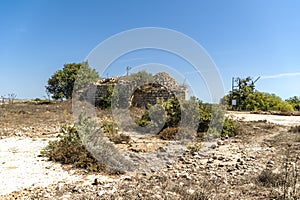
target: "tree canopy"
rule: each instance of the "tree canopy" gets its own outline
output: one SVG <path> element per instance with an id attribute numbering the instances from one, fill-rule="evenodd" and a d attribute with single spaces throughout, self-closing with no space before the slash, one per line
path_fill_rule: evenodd
<path id="1" fill-rule="evenodd" d="M 238 89 L 229 92 L 229 94 L 225 96 L 222 100 L 231 108 L 236 108 L 240 110 L 259 110 L 263 111 L 274 110 L 287 111 L 291 111 L 299 109 L 300 105 L 300 100 L 297 96 L 284 101 L 279 97 L 274 94 L 265 93 L 257 91 L 255 91 L 255 87 L 251 77 L 248 77 L 244 79 L 238 78 Z M 236 100 L 237 105 L 232 105 L 232 100 Z"/>
<path id="2" fill-rule="evenodd" d="M 98 80 L 99 79 L 99 75 L 97 71 L 95 69 L 91 69 L 88 64 L 88 62 L 83 62 L 81 63 L 75 63 L 65 64 L 63 68 L 54 73 L 48 81 L 48 85 L 46 87 L 46 91 L 51 94 L 53 99 L 68 99 L 72 98 L 73 89 L 77 89 L 75 90 L 81 89 L 85 87 L 89 84 Z M 74 85 L 75 81 L 76 79 L 76 84 Z"/>
<path id="3" fill-rule="evenodd" d="M 300 98 L 296 96 L 292 97 L 286 100 L 286 102 L 290 103 L 294 108 L 296 110 L 300 111 Z"/>

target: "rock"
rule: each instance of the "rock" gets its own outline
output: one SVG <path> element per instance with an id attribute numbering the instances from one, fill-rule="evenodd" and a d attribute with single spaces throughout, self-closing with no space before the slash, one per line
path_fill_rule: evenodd
<path id="1" fill-rule="evenodd" d="M 160 147 L 157 149 L 161 152 L 167 152 L 165 148 L 161 147 Z"/>
<path id="2" fill-rule="evenodd" d="M 130 181 L 132 180 L 132 177 L 130 176 L 125 176 L 121 179 L 125 180 Z"/>
<path id="3" fill-rule="evenodd" d="M 244 163 L 243 159 L 239 158 L 238 157 L 237 162 L 241 165 L 245 164 Z"/>
<path id="4" fill-rule="evenodd" d="M 250 156 L 250 159 L 255 160 L 257 158 L 254 156 Z"/>
<path id="5" fill-rule="evenodd" d="M 192 180 L 192 179 L 188 174 L 184 174 L 182 177 L 188 180 Z"/>
<path id="6" fill-rule="evenodd" d="M 152 173 L 156 172 L 156 168 L 155 167 L 151 167 L 150 170 Z"/>
<path id="7" fill-rule="evenodd" d="M 218 156 L 218 160 L 225 160 L 225 157 L 224 156 L 220 156 L 219 158 Z"/>
<path id="8" fill-rule="evenodd" d="M 274 161 L 270 160 L 269 160 L 267 164 L 272 165 L 274 165 Z"/>
<path id="9" fill-rule="evenodd" d="M 91 184 L 94 185 L 98 185 L 99 183 L 97 178 L 95 178 L 93 183 Z"/>
<path id="10" fill-rule="evenodd" d="M 106 190 L 100 190 L 102 191 L 98 192 L 98 196 L 103 196 L 106 192 Z"/>
<path id="11" fill-rule="evenodd" d="M 219 163 L 218 167 L 219 166 L 220 167 L 224 167 L 224 164 L 223 163 Z"/>
<path id="12" fill-rule="evenodd" d="M 214 161 L 214 159 L 213 158 L 209 158 L 207 162 L 208 163 L 213 163 Z"/>
<path id="13" fill-rule="evenodd" d="M 195 193 L 195 190 L 191 189 L 190 188 L 187 192 L 192 195 L 193 194 Z"/>

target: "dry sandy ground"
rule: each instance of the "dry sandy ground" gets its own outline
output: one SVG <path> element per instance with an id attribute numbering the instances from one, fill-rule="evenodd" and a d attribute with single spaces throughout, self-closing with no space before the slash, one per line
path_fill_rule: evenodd
<path id="1" fill-rule="evenodd" d="M 25 188 L 31 187 L 46 186 L 51 184 L 60 182 L 69 183 L 85 179 L 80 175 L 74 174 L 75 170 L 66 171 L 62 169 L 61 165 L 56 163 L 45 161 L 47 159 L 39 156 L 40 152 L 47 144 L 50 139 L 49 138 L 45 139 L 39 138 L 35 139 L 29 138 L 18 138 L 14 137 L 0 140 L 0 195 L 7 194 L 20 189 Z"/>
<path id="2" fill-rule="evenodd" d="M 63 182 L 64 183 L 75 182 L 81 180 L 86 180 L 90 183 L 91 181 L 87 175 L 84 176 L 76 174 L 71 170 L 67 171 L 62 168 L 60 164 L 46 161 L 46 159 L 38 156 L 47 143 L 52 138 L 30 138 L 10 137 L 6 138 L 0 139 L 0 195 L 7 194 L 24 188 L 50 185 L 50 184 Z M 300 125 L 300 116 L 286 116 L 264 115 L 253 114 L 241 112 L 228 112 L 228 116 L 238 120 L 249 121 L 267 120 L 269 122 L 289 126 Z"/>
<path id="3" fill-rule="evenodd" d="M 227 116 L 232 118 L 236 120 L 247 121 L 262 121 L 266 120 L 268 122 L 281 125 L 288 126 L 293 126 L 300 125 L 300 116 L 289 116 L 271 115 L 252 114 L 251 114 L 248 112 L 233 112 L 231 111 L 226 113 Z"/>

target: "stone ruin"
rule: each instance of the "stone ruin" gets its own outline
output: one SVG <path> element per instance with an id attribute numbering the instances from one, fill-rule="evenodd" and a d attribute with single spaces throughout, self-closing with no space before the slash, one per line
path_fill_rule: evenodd
<path id="1" fill-rule="evenodd" d="M 188 95 L 187 88 L 179 85 L 175 79 L 165 72 L 161 72 L 154 75 L 152 81 L 146 80 L 138 81 L 131 77 L 133 76 L 114 77 L 110 78 L 103 78 L 99 80 L 95 83 L 91 85 L 88 89 L 82 92 L 81 95 L 85 100 L 89 101 L 94 100 L 94 104 L 100 108 L 103 103 L 103 97 L 108 96 L 112 91 L 117 90 L 118 95 L 116 101 L 120 102 L 119 103 L 119 107 L 126 107 L 130 106 L 145 107 L 149 104 L 153 105 L 156 104 L 158 99 L 166 100 L 173 97 L 181 98 L 186 99 Z"/>

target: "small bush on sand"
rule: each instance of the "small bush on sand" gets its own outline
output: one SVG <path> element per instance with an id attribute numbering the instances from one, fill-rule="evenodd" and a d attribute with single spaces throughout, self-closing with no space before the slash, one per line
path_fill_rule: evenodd
<path id="1" fill-rule="evenodd" d="M 124 173 L 129 170 L 133 169 L 132 163 L 123 156 L 108 139 L 103 134 L 95 121 L 86 116 L 82 114 L 79 118 L 75 126 L 69 126 L 69 125 L 62 127 L 61 132 L 60 139 L 56 141 L 50 142 L 48 146 L 41 153 L 47 156 L 50 160 L 60 162 L 64 164 L 72 164 L 77 167 L 85 168 L 91 171 L 100 171 L 104 170 L 110 173 L 115 174 Z"/>
<path id="2" fill-rule="evenodd" d="M 51 161 L 59 162 L 63 164 L 72 164 L 76 167 L 82 168 L 86 169 L 90 171 L 103 171 L 105 168 L 105 164 L 98 162 L 86 149 L 82 143 L 77 130 L 76 130 L 75 126 L 65 125 L 61 129 L 61 133 L 59 136 L 60 139 L 56 141 L 50 141 L 48 145 L 41 153 L 49 158 L 50 162 Z"/>

